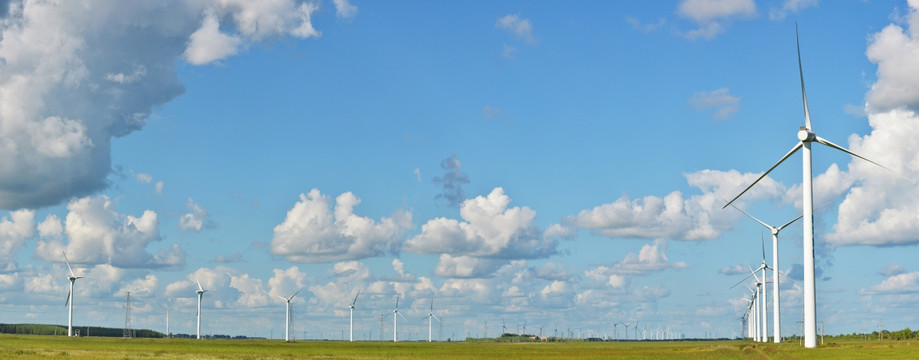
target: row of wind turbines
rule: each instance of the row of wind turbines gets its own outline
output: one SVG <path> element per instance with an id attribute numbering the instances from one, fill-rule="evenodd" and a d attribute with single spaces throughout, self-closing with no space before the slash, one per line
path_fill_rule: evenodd
<path id="1" fill-rule="evenodd" d="M 767 266 L 764 253 L 762 266 L 755 270 L 751 269 L 751 274 L 741 282 L 761 271 L 762 279 L 756 278 L 756 290 L 750 289 L 752 293 L 748 312 L 753 319 L 751 329 L 756 341 L 768 342 L 768 316 L 766 308 L 767 299 L 765 269 L 773 270 L 773 335 L 775 344 L 781 342 L 778 257 L 778 235 L 781 230 L 799 219 L 803 219 L 803 226 L 804 309 L 803 314 L 804 344 L 807 349 L 817 347 L 816 312 L 815 261 L 814 252 L 814 198 L 811 145 L 815 142 L 840 151 L 878 166 L 892 172 L 893 170 L 820 137 L 814 132 L 809 111 L 804 83 L 799 37 L 796 24 L 796 40 L 798 65 L 805 124 L 798 129 L 797 136 L 798 142 L 783 157 L 736 196 L 724 205 L 723 209 L 731 205 L 773 170 L 799 150 L 803 152 L 802 215 L 779 227 L 772 226 L 737 208 L 747 216 L 771 230 L 773 235 L 773 266 Z M 912 181 L 904 176 L 899 175 L 907 180 Z"/>

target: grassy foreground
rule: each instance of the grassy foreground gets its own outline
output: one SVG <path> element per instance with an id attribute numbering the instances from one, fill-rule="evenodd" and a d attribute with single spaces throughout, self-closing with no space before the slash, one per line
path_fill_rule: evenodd
<path id="1" fill-rule="evenodd" d="M 463 342 L 441 343 L 404 342 L 397 343 L 377 342 L 316 342 L 306 341 L 287 343 L 277 340 L 207 340 L 161 339 L 73 338 L 57 336 L 13 335 L 0 335 L 0 359 L 236 359 L 503 359 L 750 359 L 919 359 L 919 345 L 905 342 L 863 342 L 859 341 L 830 343 L 817 349 L 804 350 L 797 343 L 771 344 L 759 344 L 746 341 L 589 343 L 585 342 L 550 343 L 467 343 Z"/>

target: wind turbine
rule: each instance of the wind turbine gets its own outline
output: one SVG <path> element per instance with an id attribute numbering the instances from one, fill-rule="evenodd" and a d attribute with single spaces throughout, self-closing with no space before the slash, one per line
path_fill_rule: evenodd
<path id="1" fill-rule="evenodd" d="M 350 330 L 349 341 L 353 342 L 353 312 L 355 308 L 356 301 L 360 293 L 360 289 L 355 296 L 352 302 L 349 307 L 350 311 Z"/>
<path id="2" fill-rule="evenodd" d="M 766 268 L 775 272 L 775 270 L 767 265 L 765 260 L 764 247 L 763 249 L 763 258 L 761 266 L 756 269 L 750 269 L 751 273 L 736 284 L 732 288 L 751 277 L 754 277 L 759 294 L 758 293 L 759 303 L 762 308 L 761 317 L 758 317 L 762 327 L 761 337 L 756 339 L 756 341 L 764 342 L 768 342 L 768 314 L 766 309 L 767 305 L 766 274 L 765 275 Z M 759 271 L 762 271 L 762 280 L 754 274 Z"/>
<path id="3" fill-rule="evenodd" d="M 68 278 L 70 283 L 69 291 L 67 297 L 65 301 L 65 306 L 69 305 L 68 316 L 68 338 L 73 336 L 72 322 L 73 310 L 73 290 L 75 281 L 80 278 L 83 278 L 83 276 L 76 276 L 66 255 L 66 252 L 62 252 L 69 270 L 69 274 Z"/>
<path id="4" fill-rule="evenodd" d="M 430 311 L 427 317 L 428 317 L 429 325 L 429 337 L 428 342 L 432 342 L 432 318 L 434 319 L 438 319 L 440 322 L 440 319 L 436 317 L 433 313 L 433 297 L 430 304 Z M 486 327 L 487 329 L 487 324 Z"/>
<path id="5" fill-rule="evenodd" d="M 393 320 L 394 324 L 393 331 L 393 341 L 396 342 L 398 341 L 397 336 L 397 315 L 403 317 L 401 318 L 405 319 L 404 315 L 400 314 L 398 308 L 399 298 L 399 294 L 397 294 L 395 308 L 393 311 Z"/>
<path id="6" fill-rule="evenodd" d="M 170 337 L 169 326 L 169 312 L 175 309 L 171 308 L 168 308 L 164 305 L 160 304 L 160 305 L 166 312 L 166 336 L 167 338 Z"/>
<path id="7" fill-rule="evenodd" d="M 204 289 L 201 285 L 199 280 L 195 273 L 195 278 L 197 285 L 198 289 L 196 292 L 198 296 L 197 311 L 197 322 L 196 335 L 196 339 L 200 339 L 201 311 L 201 305 L 204 292 L 210 291 L 208 289 Z"/>
<path id="8" fill-rule="evenodd" d="M 507 329 L 506 326 L 505 321 L 506 320 L 502 319 L 502 336 L 507 333 Z"/>
<path id="9" fill-rule="evenodd" d="M 286 313 L 285 336 L 285 341 L 288 342 L 290 341 L 289 333 L 290 331 L 290 324 L 291 316 L 290 312 L 291 308 L 291 301 L 298 293 L 302 291 L 300 288 L 299 290 L 289 297 L 278 296 L 283 300 L 285 300 L 286 304 Z"/>
<path id="10" fill-rule="evenodd" d="M 797 217 L 778 227 L 769 225 L 732 204 L 731 206 L 753 220 L 770 230 L 772 234 L 773 246 L 773 311 L 774 315 L 773 322 L 773 331 L 774 343 L 781 343 L 780 307 L 779 272 L 774 269 L 779 269 L 778 250 L 778 235 L 780 231 L 803 217 L 803 215 Z"/>
<path id="11" fill-rule="evenodd" d="M 796 40 L 802 99 L 805 121 L 805 126 L 801 126 L 797 133 L 798 143 L 776 163 L 722 208 L 725 208 L 745 193 L 774 169 L 796 152 L 802 149 L 803 177 L 802 189 L 803 195 L 802 207 L 803 213 L 803 236 L 804 300 L 803 322 L 804 344 L 806 348 L 813 348 L 817 347 L 816 312 L 815 263 L 814 254 L 814 229 L 813 182 L 811 144 L 815 142 L 843 152 L 893 172 L 891 169 L 820 137 L 813 130 L 809 112 L 804 83 L 800 51 L 800 45 L 796 24 Z"/>

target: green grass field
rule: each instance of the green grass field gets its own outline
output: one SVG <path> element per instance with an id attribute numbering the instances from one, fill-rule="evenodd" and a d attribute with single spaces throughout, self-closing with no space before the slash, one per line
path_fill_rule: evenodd
<path id="1" fill-rule="evenodd" d="M 911 344 L 905 341 L 863 342 L 858 341 L 831 343 L 816 349 L 805 350 L 796 343 L 772 344 L 757 344 L 747 341 L 652 342 L 593 343 L 583 342 L 541 343 L 511 343 L 465 342 L 439 343 L 407 342 L 394 343 L 382 342 L 322 342 L 306 341 L 287 343 L 277 340 L 217 340 L 82 338 L 69 338 L 58 336 L 15 335 L 0 335 L 0 359 L 288 359 L 566 359 L 835 359 L 919 359 L 919 344 Z"/>

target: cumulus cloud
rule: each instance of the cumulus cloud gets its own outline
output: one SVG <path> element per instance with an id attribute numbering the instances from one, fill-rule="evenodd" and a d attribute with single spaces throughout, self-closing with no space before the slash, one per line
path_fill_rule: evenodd
<path id="1" fill-rule="evenodd" d="M 150 174 L 144 173 L 139 173 L 135 175 L 135 177 L 136 181 L 141 184 L 148 184 L 152 182 L 153 178 Z"/>
<path id="2" fill-rule="evenodd" d="M 707 240 L 719 237 L 723 231 L 731 227 L 736 214 L 726 213 L 722 210 L 724 199 L 733 197 L 742 189 L 756 179 L 760 174 L 750 173 L 741 174 L 735 170 L 727 171 L 705 170 L 684 175 L 689 184 L 701 190 L 703 194 L 686 197 L 679 191 L 675 191 L 662 198 L 654 196 L 648 196 L 634 200 L 624 195 L 612 203 L 604 204 L 589 210 L 583 210 L 577 215 L 566 218 L 565 222 L 577 228 L 588 229 L 598 234 L 612 238 L 646 238 L 651 239 L 666 238 L 680 240 Z M 767 177 L 762 180 L 744 196 L 743 201 L 770 198 L 780 198 L 787 191 L 783 185 Z"/>
<path id="3" fill-rule="evenodd" d="M 557 253 L 557 240 L 545 236 L 534 223 L 536 212 L 527 207 L 508 207 L 511 200 L 499 186 L 486 196 L 481 196 L 464 201 L 460 209 L 460 215 L 463 221 L 445 218 L 432 219 L 422 226 L 421 233 L 406 241 L 403 247 L 405 251 L 417 253 L 442 254 L 436 270 L 440 276 L 471 277 L 483 276 L 510 259 L 522 259 L 543 258 Z M 495 259 L 504 259 L 497 263 Z"/>
<path id="4" fill-rule="evenodd" d="M 873 286 L 868 289 L 863 289 L 861 293 L 880 294 L 897 294 L 914 293 L 919 292 L 919 272 L 911 272 L 909 273 L 904 273 L 892 276 L 877 285 Z"/>
<path id="5" fill-rule="evenodd" d="M 620 261 L 605 265 L 598 266 L 585 271 L 585 276 L 593 281 L 610 286 L 614 288 L 620 288 L 628 284 L 628 275 L 635 275 L 642 276 L 668 269 L 672 269 L 689 268 L 688 264 L 684 262 L 671 262 L 666 255 L 666 241 L 662 240 L 657 240 L 652 244 L 643 245 L 638 254 L 632 253 L 628 253 L 624 259 Z"/>
<path id="6" fill-rule="evenodd" d="M 38 241 L 35 252 L 38 257 L 48 261 L 61 262 L 64 250 L 74 263 L 95 264 L 108 264 L 122 268 L 151 268 L 180 265 L 184 263 L 184 252 L 174 244 L 172 249 L 153 254 L 147 251 L 147 247 L 160 239 L 157 213 L 147 209 L 140 217 L 118 213 L 115 202 L 103 195 L 72 200 L 68 205 L 63 233 L 66 238 L 66 243 L 56 239 L 44 239 Z M 58 231 L 55 225 L 56 218 L 48 217 L 43 224 L 48 223 L 42 232 L 53 233 Z"/>
<path id="7" fill-rule="evenodd" d="M 465 193 L 462 187 L 470 182 L 468 175 L 461 172 L 462 164 L 458 159 L 458 155 L 455 154 L 441 161 L 441 168 L 447 172 L 441 177 L 435 177 L 432 182 L 442 187 L 442 191 L 434 197 L 435 199 L 448 206 L 455 207 L 459 206 L 465 199 Z"/>
<path id="8" fill-rule="evenodd" d="M 14 253 L 25 245 L 25 240 L 34 236 L 35 228 L 34 211 L 30 210 L 17 210 L 0 219 L 0 261 L 11 262 L 13 257 Z"/>
<path id="9" fill-rule="evenodd" d="M 739 110 L 741 98 L 730 94 L 729 88 L 721 88 L 710 92 L 706 91 L 697 92 L 691 96 L 689 103 L 697 110 L 715 110 L 714 118 L 720 120 L 727 120 Z"/>
<path id="10" fill-rule="evenodd" d="M 639 20 L 635 18 L 631 17 L 626 17 L 626 22 L 630 24 L 634 28 L 642 32 L 652 32 L 658 30 L 666 24 L 666 20 L 662 18 L 656 23 L 643 23 Z"/>
<path id="11" fill-rule="evenodd" d="M 726 275 L 740 275 L 749 273 L 747 268 L 743 266 L 738 264 L 739 265 L 725 267 L 721 268 L 718 272 L 721 274 Z"/>
<path id="12" fill-rule="evenodd" d="M 198 205 L 190 196 L 186 202 L 186 208 L 190 211 L 180 217 L 179 225 L 182 230 L 189 231 L 200 232 L 204 227 L 209 225 L 208 215 L 207 211 Z"/>
<path id="13" fill-rule="evenodd" d="M 274 236 L 271 242 L 271 253 L 283 256 L 289 261 L 304 263 L 330 262 L 380 256 L 397 252 L 400 241 L 406 230 L 412 226 L 411 213 L 401 210 L 396 211 L 390 218 L 382 218 L 379 222 L 354 214 L 354 208 L 360 203 L 360 199 L 350 192 L 343 193 L 335 199 L 334 209 L 329 197 L 321 194 L 318 189 L 313 189 L 307 194 L 300 194 L 300 199 L 287 214 L 283 222 L 274 228 Z"/>
<path id="14" fill-rule="evenodd" d="M 334 0 L 334 3 L 336 10 L 337 17 L 346 18 L 352 17 L 356 15 L 358 10 L 356 6 L 352 5 L 348 0 Z"/>
<path id="15" fill-rule="evenodd" d="M 699 27 L 684 33 L 684 36 L 690 39 L 704 38 L 711 40 L 725 31 L 723 23 L 734 18 L 745 17 L 751 17 L 756 15 L 756 7 L 753 0 L 685 0 L 680 3 L 677 11 L 679 15 L 689 18 L 696 22 Z"/>
<path id="16" fill-rule="evenodd" d="M 0 141 L 0 157 L 7 159 L 0 168 L 0 208 L 10 209 L 43 207 L 94 193 L 108 186 L 106 178 L 111 170 L 111 140 L 142 129 L 153 110 L 177 97 L 184 91 L 176 72 L 177 60 L 183 59 L 192 64 L 204 64 L 225 59 L 249 44 L 266 39 L 287 36 L 305 38 L 319 36 L 310 21 L 318 5 L 294 0 L 262 1 L 234 0 L 173 0 L 162 2 L 134 2 L 99 0 L 77 2 L 54 0 L 20 2 L 10 7 L 0 26 L 3 35 L 0 46 L 0 117 L 5 127 Z"/>
<path id="17" fill-rule="evenodd" d="M 866 53 L 870 61 L 878 65 L 877 80 L 866 95 L 869 125 L 873 128 L 869 134 L 862 136 L 853 135 L 849 137 L 850 150 L 890 167 L 899 173 L 912 179 L 919 179 L 919 145 L 914 141 L 919 135 L 919 117 L 916 113 L 919 108 L 919 66 L 919 40 L 914 35 L 919 29 L 919 3 L 911 1 L 905 29 L 899 25 L 891 24 L 872 36 Z M 888 171 L 877 166 L 855 158 L 848 165 L 848 175 L 854 183 L 839 206 L 836 222 L 826 240 L 833 246 L 856 245 L 870 245 L 881 246 L 915 244 L 919 242 L 919 222 L 915 221 L 919 216 L 919 185 L 914 181 L 907 181 Z"/>
<path id="18" fill-rule="evenodd" d="M 531 21 L 528 19 L 522 18 L 515 14 L 510 14 L 498 19 L 496 23 L 496 27 L 507 31 L 520 40 L 531 45 L 536 44 L 538 41 L 533 34 L 533 27 Z"/>
<path id="19" fill-rule="evenodd" d="M 780 21 L 790 14 L 795 14 L 806 8 L 818 5 L 819 0 L 785 0 L 781 7 L 774 7 L 770 9 L 769 14 L 770 19 L 776 21 Z"/>
<path id="20" fill-rule="evenodd" d="M 889 277 L 899 275 L 905 272 L 905 269 L 900 265 L 892 262 L 879 272 L 881 275 Z"/>

